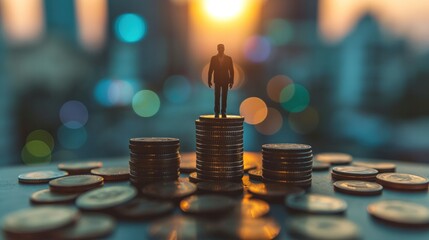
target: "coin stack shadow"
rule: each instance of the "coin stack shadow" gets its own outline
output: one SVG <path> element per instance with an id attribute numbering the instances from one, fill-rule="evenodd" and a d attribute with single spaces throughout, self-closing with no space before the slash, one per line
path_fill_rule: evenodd
<path id="1" fill-rule="evenodd" d="M 153 182 L 172 181 L 177 180 L 179 176 L 180 160 L 180 152 L 179 154 L 180 144 L 179 139 L 173 138 L 133 138 L 129 140 L 130 156 L 129 164 L 130 170 L 130 181 L 133 185 L 140 186 Z"/>
<path id="2" fill-rule="evenodd" d="M 307 188 L 311 186 L 312 174 L 312 169 L 313 155 L 311 146 L 302 144 L 264 144 L 262 147 L 262 177 L 265 182 L 275 182 L 293 186 Z"/>
<path id="3" fill-rule="evenodd" d="M 243 127 L 244 117 L 239 116 L 229 115 L 225 118 L 216 118 L 212 115 L 202 115 L 195 121 L 196 127 L 196 167 L 198 180 L 203 181 L 241 181 L 243 174 Z"/>

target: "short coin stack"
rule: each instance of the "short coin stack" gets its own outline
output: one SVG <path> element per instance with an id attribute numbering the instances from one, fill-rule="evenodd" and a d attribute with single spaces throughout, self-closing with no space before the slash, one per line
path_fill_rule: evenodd
<path id="1" fill-rule="evenodd" d="M 148 138 L 133 138 L 129 140 L 130 156 L 129 164 L 130 170 L 130 182 L 135 185 L 138 186 L 153 182 L 168 181 L 178 180 L 180 163 L 180 155 L 179 151 L 180 145 L 179 139 L 173 138 L 150 137 Z"/>
<path id="2" fill-rule="evenodd" d="M 262 162 L 262 176 L 264 181 L 281 183 L 289 185 L 307 188 L 311 186 L 313 157 L 311 145 L 297 144 L 279 143 L 281 144 L 264 144 L 262 147 L 262 153 L 263 157 Z"/>
<path id="3" fill-rule="evenodd" d="M 243 174 L 243 125 L 244 117 L 239 116 L 229 115 L 225 118 L 216 118 L 212 115 L 202 115 L 199 119 L 195 121 L 196 127 L 196 147 L 197 163 L 196 167 L 197 171 L 197 179 L 203 181 L 241 181 Z"/>

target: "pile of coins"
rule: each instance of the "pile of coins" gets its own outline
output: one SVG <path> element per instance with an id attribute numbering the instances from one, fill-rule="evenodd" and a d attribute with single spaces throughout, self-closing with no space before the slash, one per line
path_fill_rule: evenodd
<path id="1" fill-rule="evenodd" d="M 264 181 L 281 183 L 306 188 L 311 187 L 313 158 L 312 150 L 311 146 L 302 144 L 291 144 L 283 143 L 281 144 L 264 144 L 262 147 L 262 153 L 263 157 L 262 162 L 262 177 Z"/>
<path id="2" fill-rule="evenodd" d="M 197 173 L 195 179 L 198 181 L 241 181 L 243 174 L 243 125 L 244 117 L 239 116 L 229 115 L 225 118 L 216 118 L 212 115 L 202 115 L 195 121 L 196 127 L 196 156 L 197 154 L 196 167 Z"/>
<path id="3" fill-rule="evenodd" d="M 370 181 L 375 181 L 378 171 L 374 169 L 366 167 L 352 166 L 340 166 L 332 168 L 331 174 L 332 178 L 332 179 L 339 180 L 351 180 Z"/>
<path id="4" fill-rule="evenodd" d="M 179 139 L 173 138 L 160 138 L 153 137 L 149 138 L 133 138 L 129 140 L 130 156 L 129 164 L 130 172 L 130 182 L 135 185 L 138 186 L 153 182 L 172 181 L 177 180 L 179 176 L 180 160 L 180 155 L 179 151 L 180 145 Z"/>

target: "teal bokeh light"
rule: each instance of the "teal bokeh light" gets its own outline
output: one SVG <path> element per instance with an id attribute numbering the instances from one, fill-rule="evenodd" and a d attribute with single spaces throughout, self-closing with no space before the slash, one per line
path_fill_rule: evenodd
<path id="1" fill-rule="evenodd" d="M 129 43 L 134 43 L 139 41 L 145 37 L 147 28 L 144 19 L 140 16 L 135 14 L 129 13 L 125 13 L 127 14 L 120 15 L 117 19 L 115 23 L 115 31 L 116 35 L 121 41 Z"/>
<path id="2" fill-rule="evenodd" d="M 290 23 L 284 19 L 273 19 L 268 23 L 267 30 L 267 36 L 272 44 L 278 46 L 284 45 L 291 41 L 293 37 L 293 29 Z"/>
<path id="3" fill-rule="evenodd" d="M 132 100 L 132 107 L 135 113 L 140 116 L 143 117 L 151 117 L 153 116 L 159 111 L 160 107 L 160 100 L 157 94 L 154 92 L 150 90 L 141 90 L 135 94 Z"/>
<path id="4" fill-rule="evenodd" d="M 305 110 L 308 106 L 310 102 L 310 97 L 309 93 L 305 87 L 301 85 L 297 84 L 290 84 L 283 89 L 280 94 L 280 102 L 283 108 L 288 111 L 291 112 L 300 112 Z"/>
<path id="5" fill-rule="evenodd" d="M 189 99 L 191 92 L 192 89 L 189 80 L 183 76 L 177 75 L 173 75 L 166 79 L 163 90 L 164 95 L 167 99 L 169 101 L 173 103 L 179 104 L 184 103 Z"/>

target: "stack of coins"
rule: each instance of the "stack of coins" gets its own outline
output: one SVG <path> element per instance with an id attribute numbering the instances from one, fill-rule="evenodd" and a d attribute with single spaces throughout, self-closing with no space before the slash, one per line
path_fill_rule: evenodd
<path id="1" fill-rule="evenodd" d="M 334 167 L 331 172 L 332 179 L 337 180 L 350 180 L 371 181 L 375 181 L 378 173 L 378 171 L 374 169 L 365 167 L 350 166 L 346 166 L 342 167 L 338 166 L 340 167 Z"/>
<path id="2" fill-rule="evenodd" d="M 179 151 L 180 145 L 179 139 L 173 138 L 149 137 L 151 138 L 133 138 L 129 140 L 130 156 L 129 164 L 130 170 L 130 182 L 135 185 L 138 186 L 153 182 L 172 181 L 177 180 L 179 175 L 180 161 L 180 155 Z"/>
<path id="3" fill-rule="evenodd" d="M 216 118 L 212 115 L 202 115 L 199 119 L 195 121 L 196 127 L 196 152 L 197 158 L 196 163 L 197 179 L 201 181 L 241 181 L 243 174 L 243 125 L 244 117 L 239 116 L 229 115 L 225 118 Z"/>
<path id="4" fill-rule="evenodd" d="M 313 158 L 311 146 L 302 144 L 294 144 L 283 143 L 279 144 L 264 144 L 262 147 L 262 153 L 263 157 L 262 162 L 262 176 L 264 181 L 281 183 L 289 185 L 307 188 L 311 186 L 312 174 L 312 168 Z"/>

